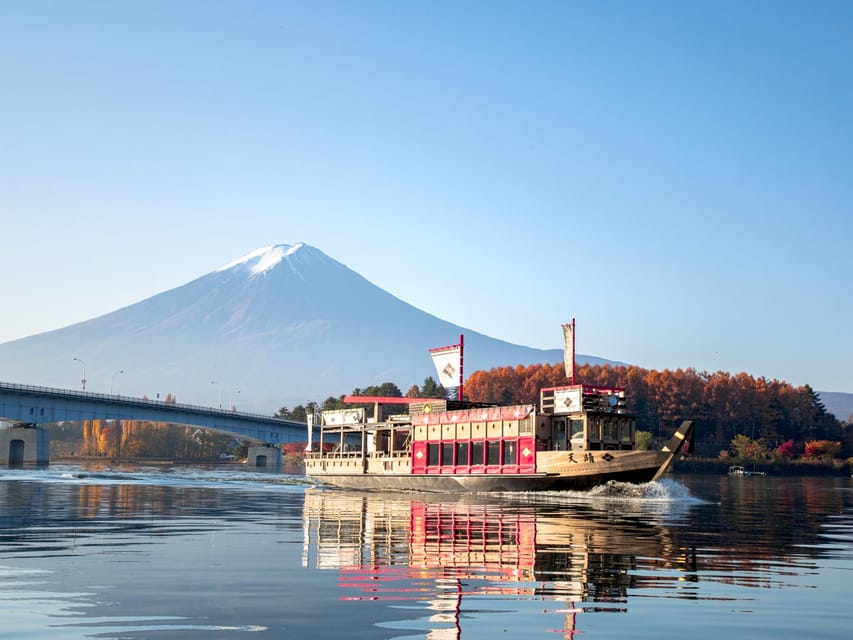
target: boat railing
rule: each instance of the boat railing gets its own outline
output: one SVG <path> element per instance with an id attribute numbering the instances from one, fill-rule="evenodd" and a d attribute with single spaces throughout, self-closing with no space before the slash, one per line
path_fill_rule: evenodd
<path id="1" fill-rule="evenodd" d="M 305 452 L 305 458 L 312 460 L 352 460 L 366 457 L 371 459 L 398 460 L 404 460 L 410 458 L 410 452 L 406 450 L 396 450 L 391 452 L 383 451 L 374 451 L 364 454 L 360 451 L 329 451 L 323 452 L 317 451 Z"/>
<path id="2" fill-rule="evenodd" d="M 368 457 L 375 458 L 408 458 L 410 454 L 408 451 L 404 451 L 400 450 L 401 451 L 384 452 L 386 451 L 375 451 L 370 453 Z"/>
<path id="3" fill-rule="evenodd" d="M 314 459 L 353 459 L 362 457 L 362 453 L 359 451 L 328 451 L 324 452 L 318 451 L 313 452 L 306 452 L 305 458 Z"/>

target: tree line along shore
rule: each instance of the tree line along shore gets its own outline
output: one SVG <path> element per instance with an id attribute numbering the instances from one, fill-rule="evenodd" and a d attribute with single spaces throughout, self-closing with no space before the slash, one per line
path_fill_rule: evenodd
<path id="1" fill-rule="evenodd" d="M 676 463 L 676 470 L 722 472 L 735 463 L 778 474 L 850 473 L 853 462 L 853 415 L 842 421 L 827 412 L 817 393 L 808 385 L 797 387 L 783 381 L 722 372 L 709 373 L 688 369 L 655 371 L 632 366 L 582 365 L 576 369 L 576 380 L 584 384 L 625 388 L 629 411 L 637 417 L 638 447 L 659 447 L 684 418 L 695 422 L 695 454 Z M 161 425 L 138 421 L 91 420 L 80 423 L 66 423 L 51 431 L 51 457 L 82 456 L 86 458 L 216 460 L 222 454 L 239 456 L 247 443 L 228 435 L 180 425 Z M 540 388 L 566 385 L 563 364 L 542 364 L 477 370 L 465 380 L 465 400 L 506 404 L 537 404 Z M 456 390 L 446 390 L 428 376 L 422 385 L 414 385 L 404 392 L 393 382 L 353 389 L 351 394 L 402 397 L 446 397 Z M 281 407 L 275 416 L 304 421 L 309 413 L 343 407 L 344 394 L 291 407 Z M 291 443 L 282 447 L 286 456 L 297 459 L 304 450 L 304 443 Z"/>

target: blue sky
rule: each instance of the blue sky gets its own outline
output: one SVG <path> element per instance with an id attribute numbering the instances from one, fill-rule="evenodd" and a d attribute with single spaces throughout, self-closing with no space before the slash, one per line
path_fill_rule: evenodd
<path id="1" fill-rule="evenodd" d="M 510 342 L 545 348 L 561 347 L 560 323 L 578 318 L 577 351 L 655 368 L 741 371 L 831 391 L 853 391 L 853 215 L 853 2 L 49 2 L 5 0 L 0 6 L 0 208 L 2 220 L 0 341 L 12 340 L 94 317 L 183 284 L 263 245 L 303 241 L 317 247 L 394 295 L 436 316 Z"/>

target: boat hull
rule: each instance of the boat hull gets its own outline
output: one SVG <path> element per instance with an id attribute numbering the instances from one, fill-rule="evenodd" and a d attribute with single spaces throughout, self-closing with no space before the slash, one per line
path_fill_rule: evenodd
<path id="1" fill-rule="evenodd" d="M 519 465 L 480 467 L 475 470 L 469 468 L 463 473 L 449 467 L 446 472 L 430 473 L 417 472 L 409 458 L 389 457 L 374 454 L 369 457 L 315 457 L 306 459 L 306 474 L 320 483 L 341 488 L 363 490 L 389 490 L 455 493 L 464 492 L 486 492 L 583 490 L 612 481 L 632 483 L 641 483 L 656 480 L 665 472 L 673 460 L 692 440 L 693 421 L 685 421 L 661 451 L 632 451 L 607 450 L 587 451 L 536 451 L 535 472 L 520 473 Z"/>
<path id="2" fill-rule="evenodd" d="M 579 475 L 547 474 L 536 474 L 492 475 L 452 474 L 430 475 L 395 474 L 370 475 L 366 474 L 326 474 L 311 476 L 322 484 L 348 489 L 438 492 L 450 493 L 469 492 L 498 492 L 583 490 L 612 481 L 636 483 L 650 482 L 659 476 L 659 465 L 648 468 L 628 469 L 618 471 L 596 472 Z"/>

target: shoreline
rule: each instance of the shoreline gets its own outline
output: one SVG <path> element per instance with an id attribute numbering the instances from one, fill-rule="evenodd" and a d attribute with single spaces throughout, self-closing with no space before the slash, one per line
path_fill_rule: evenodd
<path id="1" fill-rule="evenodd" d="M 767 462 L 763 463 L 733 459 L 729 460 L 723 460 L 706 458 L 694 458 L 674 461 L 671 470 L 680 473 L 694 473 L 727 475 L 729 467 L 733 465 L 740 465 L 749 471 L 756 472 L 763 472 L 767 475 L 782 476 L 827 476 L 850 477 L 853 470 L 849 462 Z"/>

